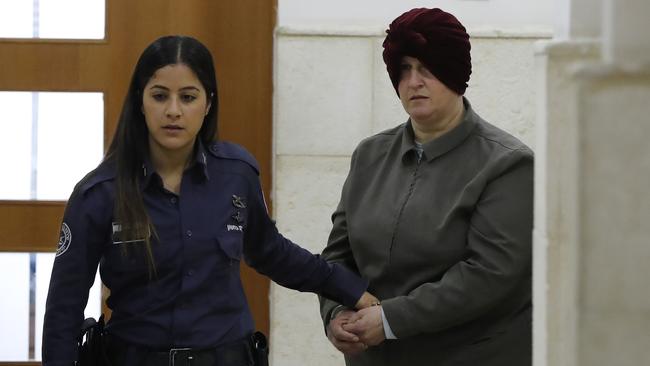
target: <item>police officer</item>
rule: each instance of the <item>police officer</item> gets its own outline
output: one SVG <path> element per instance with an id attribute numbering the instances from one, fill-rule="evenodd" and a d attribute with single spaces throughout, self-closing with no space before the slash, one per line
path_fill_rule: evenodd
<path id="1" fill-rule="evenodd" d="M 205 46 L 195 39 L 182 36 L 167 36 L 156 40 L 144 50 L 135 68 L 114 138 L 102 163 L 77 184 L 66 207 L 47 300 L 44 326 L 43 366 L 71 366 L 76 359 L 76 340 L 83 318 L 83 312 L 98 264 L 103 283 L 111 290 L 106 304 L 113 311 L 106 328 L 108 356 L 114 365 L 184 365 L 191 361 L 193 366 L 251 365 L 248 341 L 254 325 L 241 283 L 238 264 L 243 257 L 249 265 L 281 285 L 301 291 L 316 292 L 352 308 L 366 307 L 377 300 L 366 291 L 367 282 L 340 266 L 329 264 L 283 237 L 269 217 L 260 186 L 256 160 L 240 146 L 214 139 L 217 127 L 217 88 L 212 56 Z"/>

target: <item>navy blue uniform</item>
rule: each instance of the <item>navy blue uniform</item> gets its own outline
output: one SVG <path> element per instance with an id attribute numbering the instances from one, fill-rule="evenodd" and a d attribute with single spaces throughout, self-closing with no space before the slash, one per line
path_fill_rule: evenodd
<path id="1" fill-rule="evenodd" d="M 65 213 L 47 301 L 44 327 L 43 366 L 70 365 L 76 357 L 75 338 L 79 332 L 88 295 L 98 264 L 102 280 L 112 292 L 106 302 L 113 312 L 107 328 L 109 333 L 129 343 L 153 349 L 180 347 L 212 347 L 245 337 L 255 329 L 240 279 L 239 263 L 242 256 L 247 264 L 281 285 L 301 291 L 317 292 L 353 308 L 368 284 L 342 267 L 329 264 L 283 237 L 269 217 L 260 186 L 257 165 L 253 157 L 241 147 L 227 142 L 214 142 L 207 150 L 198 142 L 194 164 L 184 172 L 179 196 L 163 188 L 162 181 L 146 161 L 143 167 L 140 185 L 147 210 L 156 230 L 151 239 L 156 272 L 151 276 L 143 241 L 123 242 L 120 237 L 122 225 L 114 219 L 115 171 L 111 164 L 104 162 L 77 185 L 69 200 Z M 124 245 L 129 255 L 124 255 Z"/>

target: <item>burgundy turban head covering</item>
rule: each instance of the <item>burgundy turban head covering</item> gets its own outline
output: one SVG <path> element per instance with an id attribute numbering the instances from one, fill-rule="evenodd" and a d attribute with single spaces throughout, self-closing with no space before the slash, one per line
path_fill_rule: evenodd
<path id="1" fill-rule="evenodd" d="M 408 56 L 417 58 L 434 76 L 451 90 L 460 95 L 464 95 L 471 72 L 471 62 L 469 37 L 463 25 L 452 15 L 439 9 L 416 8 L 409 11 L 396 18 L 390 25 L 383 43 L 383 59 L 386 65 L 389 76 L 395 89 L 399 95 L 398 86 L 400 79 L 402 57 Z"/>

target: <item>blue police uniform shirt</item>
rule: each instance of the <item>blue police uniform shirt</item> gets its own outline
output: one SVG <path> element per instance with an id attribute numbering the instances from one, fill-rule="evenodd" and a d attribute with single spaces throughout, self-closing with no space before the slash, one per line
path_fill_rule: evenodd
<path id="1" fill-rule="evenodd" d="M 179 196 L 163 188 L 162 181 L 148 162 L 144 163 L 140 185 L 145 205 L 156 231 L 151 237 L 156 272 L 151 274 L 143 241 L 123 242 L 120 237 L 121 223 L 116 222 L 113 214 L 115 194 L 115 171 L 109 162 L 102 163 L 76 186 L 67 204 L 47 300 L 44 327 L 43 366 L 70 365 L 76 358 L 76 341 L 83 318 L 83 313 L 98 264 L 102 281 L 111 291 L 106 305 L 113 311 L 106 331 L 129 343 L 151 349 L 168 349 L 174 347 L 212 347 L 245 337 L 255 329 L 240 278 L 239 263 L 243 257 L 249 266 L 283 286 L 301 291 L 316 292 L 353 308 L 367 286 L 367 282 L 340 266 L 330 264 L 283 237 L 268 214 L 259 181 L 257 164 L 253 157 L 240 146 L 225 142 L 213 142 L 207 150 L 198 142 L 194 164 L 183 173 Z"/>

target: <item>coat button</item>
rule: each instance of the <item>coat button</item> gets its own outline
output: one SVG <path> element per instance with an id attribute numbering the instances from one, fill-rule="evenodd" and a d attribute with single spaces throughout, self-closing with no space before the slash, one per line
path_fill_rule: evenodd
<path id="1" fill-rule="evenodd" d="M 192 232 L 191 230 L 187 230 L 186 233 L 187 237 L 191 237 L 192 236 Z"/>

